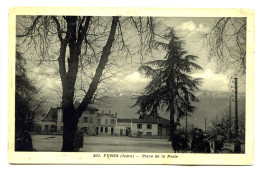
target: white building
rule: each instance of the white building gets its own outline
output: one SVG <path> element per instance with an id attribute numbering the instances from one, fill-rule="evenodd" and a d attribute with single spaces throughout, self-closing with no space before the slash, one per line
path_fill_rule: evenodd
<path id="1" fill-rule="evenodd" d="M 117 134 L 121 136 L 129 136 L 131 135 L 132 123 L 132 119 L 124 119 L 118 118 L 117 121 Z"/>
<path id="2" fill-rule="evenodd" d="M 139 137 L 146 136 L 157 136 L 158 134 L 158 122 L 156 120 L 148 119 L 150 120 L 146 119 L 132 119 L 132 135 L 135 136 Z"/>
<path id="3" fill-rule="evenodd" d="M 116 120 L 117 118 L 115 114 L 110 114 L 111 113 L 107 114 L 98 114 L 97 117 L 97 135 L 115 135 L 116 131 Z"/>
<path id="4" fill-rule="evenodd" d="M 157 136 L 161 138 L 169 136 L 170 124 L 169 120 L 165 119 L 161 117 L 155 117 L 143 115 L 138 119 L 135 118 L 131 119 L 127 119 L 117 118 L 117 114 L 105 113 L 97 113 L 99 109 L 88 107 L 83 113 L 79 120 L 78 128 L 83 129 L 86 134 L 91 135 L 116 135 L 121 136 L 144 137 L 155 137 Z M 55 132 L 63 132 L 63 116 L 62 109 L 59 107 L 55 108 L 51 108 L 47 114 L 43 118 L 40 123 L 41 132 L 48 132 L 46 133 Z"/>

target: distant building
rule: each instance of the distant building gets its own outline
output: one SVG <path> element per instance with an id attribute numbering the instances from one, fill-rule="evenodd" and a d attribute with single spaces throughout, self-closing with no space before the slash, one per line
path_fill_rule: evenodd
<path id="1" fill-rule="evenodd" d="M 148 136 L 147 137 L 153 136 L 168 137 L 170 132 L 170 121 L 164 118 L 160 117 L 155 117 L 146 115 L 144 115 L 139 118 L 140 119 L 132 119 L 132 135 L 138 137 Z"/>
<path id="2" fill-rule="evenodd" d="M 50 108 L 49 112 L 44 116 L 40 122 L 38 122 L 38 125 L 41 125 L 41 132 L 63 132 L 63 114 L 61 106 L 56 108 Z M 97 123 L 97 113 L 98 109 L 90 107 L 88 107 L 83 113 L 81 117 L 79 119 L 78 127 L 81 128 L 83 128 L 86 133 L 93 135 L 95 135 L 96 131 Z"/>
<path id="3" fill-rule="evenodd" d="M 79 120 L 78 124 L 78 128 L 83 128 L 85 133 L 89 134 L 90 135 L 96 135 L 97 121 L 97 115 L 98 109 L 92 107 L 88 107 L 83 113 Z"/>
<path id="4" fill-rule="evenodd" d="M 118 135 L 123 136 L 131 136 L 132 120 L 133 119 L 124 119 L 118 118 L 117 121 L 117 131 Z"/>
<path id="5" fill-rule="evenodd" d="M 41 131 L 44 132 L 57 132 L 57 128 L 59 119 L 58 114 L 60 113 L 61 109 L 59 108 L 53 108 L 51 107 L 49 111 L 42 119 L 40 123 L 41 125 Z"/>
<path id="6" fill-rule="evenodd" d="M 97 114 L 97 122 L 96 135 L 115 135 L 116 131 L 116 122 L 117 116 L 114 114 L 107 113 L 109 114 L 99 113 L 101 114 Z"/>
<path id="7" fill-rule="evenodd" d="M 170 128 L 170 121 L 164 118 L 160 117 L 156 117 L 145 115 L 141 115 L 139 119 L 136 118 L 130 119 L 117 118 L 117 113 L 113 114 L 109 113 L 98 113 L 98 109 L 92 107 L 88 107 L 83 113 L 79 120 L 78 124 L 78 128 L 83 129 L 85 134 L 92 135 L 116 135 L 121 136 L 144 137 L 151 137 L 160 138 L 169 136 Z M 41 132 L 48 132 L 46 133 L 55 132 L 63 132 L 63 116 L 62 109 L 59 107 L 55 108 L 50 108 L 49 112 L 43 117 L 41 121 L 38 125 L 40 124 Z"/>

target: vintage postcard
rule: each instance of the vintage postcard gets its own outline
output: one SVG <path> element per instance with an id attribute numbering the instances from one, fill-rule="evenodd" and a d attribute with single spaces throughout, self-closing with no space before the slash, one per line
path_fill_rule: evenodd
<path id="1" fill-rule="evenodd" d="M 254 80 L 255 24 L 254 11 L 245 9 L 175 9 L 143 8 L 30 8 L 10 8 L 9 19 L 9 117 L 8 130 L 9 140 L 8 154 L 10 164 L 163 164 L 186 165 L 250 165 L 254 163 Z"/>

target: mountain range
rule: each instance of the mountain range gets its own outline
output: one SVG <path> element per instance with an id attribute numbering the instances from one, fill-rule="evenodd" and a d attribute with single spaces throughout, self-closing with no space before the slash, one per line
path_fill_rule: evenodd
<path id="1" fill-rule="evenodd" d="M 229 100 L 231 95 L 229 92 L 211 91 L 203 90 L 198 92 L 197 97 L 200 101 L 192 104 L 196 107 L 194 112 L 188 118 L 188 124 L 192 124 L 196 127 L 203 128 L 204 130 L 205 124 L 205 118 L 207 122 L 207 126 L 210 125 L 212 120 L 216 119 L 217 116 L 221 116 L 221 113 L 228 112 L 229 108 Z M 139 107 L 132 107 L 135 103 L 135 97 L 141 93 L 139 92 L 128 90 L 121 90 L 118 94 L 113 96 L 109 106 L 104 106 L 98 105 L 94 106 L 99 109 L 99 112 L 108 113 L 117 113 L 118 118 L 129 118 L 127 119 L 135 118 L 139 118 L 139 115 L 137 113 Z M 238 93 L 238 111 L 239 115 L 245 114 L 245 99 L 246 101 L 245 93 Z M 46 102 L 43 107 L 46 114 L 50 108 L 59 106 L 59 103 L 50 102 Z M 169 119 L 169 114 L 164 110 L 159 110 L 158 112 L 160 116 L 164 118 Z M 232 100 L 231 107 L 232 114 L 234 117 L 234 103 Z M 184 120 L 182 120 L 180 124 L 184 124 Z"/>

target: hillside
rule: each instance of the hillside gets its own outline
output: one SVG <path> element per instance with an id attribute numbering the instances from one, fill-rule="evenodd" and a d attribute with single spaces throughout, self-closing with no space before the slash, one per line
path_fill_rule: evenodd
<path id="1" fill-rule="evenodd" d="M 188 122 L 193 124 L 194 126 L 199 127 L 204 129 L 205 118 L 207 118 L 207 124 L 210 125 L 211 121 L 223 112 L 228 110 L 230 93 L 224 92 L 204 91 L 200 91 L 197 96 L 199 98 L 200 102 L 193 104 L 196 108 L 195 112 L 189 118 Z M 119 95 L 114 97 L 112 102 L 109 107 L 95 106 L 99 109 L 99 113 L 103 111 L 107 114 L 110 110 L 112 114 L 113 113 L 117 113 L 119 118 L 137 118 L 140 116 L 136 113 L 137 111 L 137 107 L 132 108 L 131 106 L 135 103 L 134 97 L 139 93 L 129 91 L 122 91 Z M 240 93 L 238 97 L 238 108 L 239 114 L 245 113 L 245 94 Z M 43 107 L 46 114 L 50 108 L 59 106 L 59 103 L 50 102 L 46 102 Z M 159 111 L 160 116 L 169 119 L 169 114 L 162 110 Z M 234 113 L 234 101 L 232 104 L 232 110 Z M 184 120 L 180 122 L 184 124 Z"/>
<path id="2" fill-rule="evenodd" d="M 191 117 L 189 117 L 189 123 L 193 123 L 196 127 L 204 128 L 205 118 L 207 118 L 207 122 L 210 126 L 211 120 L 213 120 L 214 119 L 223 112 L 228 110 L 230 93 L 224 92 L 202 91 L 197 95 L 200 101 L 200 102 L 193 104 L 196 108 L 195 112 L 193 113 Z M 133 96 L 129 94 L 121 94 L 121 95 L 115 98 L 113 103 L 109 109 L 102 107 L 98 107 L 99 111 L 103 111 L 106 112 L 111 111 L 111 113 L 117 113 L 119 118 L 137 118 L 140 116 L 136 113 L 137 111 L 137 107 L 133 108 L 130 107 L 135 103 L 135 101 L 134 96 Z M 243 94 L 239 94 L 238 103 L 238 109 L 239 113 L 244 113 L 245 111 L 245 97 Z M 160 116 L 169 119 L 169 114 L 162 110 L 159 111 Z M 234 102 L 232 102 L 232 111 L 234 111 Z"/>

